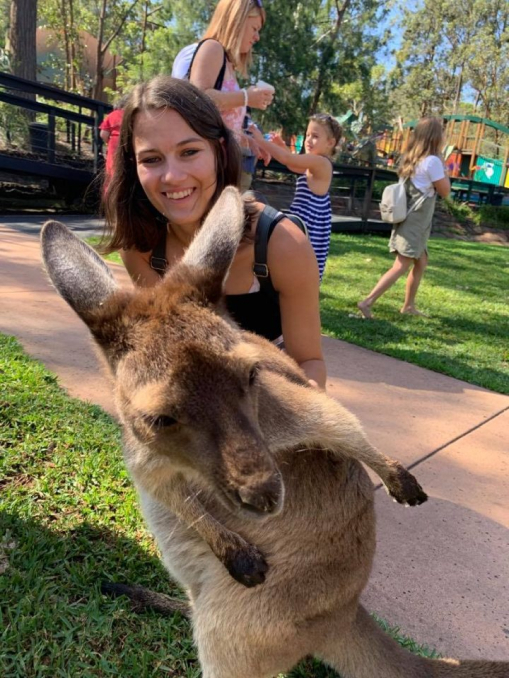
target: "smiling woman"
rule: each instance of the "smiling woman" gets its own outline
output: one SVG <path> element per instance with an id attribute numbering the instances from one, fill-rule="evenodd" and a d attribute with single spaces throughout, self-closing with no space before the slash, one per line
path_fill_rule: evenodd
<path id="1" fill-rule="evenodd" d="M 139 181 L 152 205 L 172 223 L 171 235 L 185 246 L 189 244 L 200 224 L 202 216 L 206 213 L 216 190 L 217 182 L 215 167 L 215 156 L 212 145 L 205 139 L 196 135 L 179 113 L 171 109 L 145 111 L 136 116 L 133 132 L 133 143 Z"/>
<path id="2" fill-rule="evenodd" d="M 179 261 L 225 187 L 239 185 L 240 153 L 237 142 L 210 98 L 188 82 L 167 77 L 159 77 L 135 87 L 125 108 L 114 175 L 104 199 L 106 222 L 110 232 L 106 251 L 120 250 L 126 268 L 137 286 L 154 287 L 166 271 Z M 232 316 L 243 328 L 272 340 L 283 338 L 286 350 L 301 366 L 310 380 L 325 387 L 325 369 L 322 355 L 318 291 L 319 277 L 316 259 L 308 239 L 296 225 L 281 214 L 271 233 L 267 248 L 267 263 L 263 277 L 270 277 L 277 296 L 262 288 L 254 272 L 256 240 L 259 216 L 265 205 L 245 199 L 246 224 L 244 237 L 239 246 L 225 283 L 226 302 Z"/>

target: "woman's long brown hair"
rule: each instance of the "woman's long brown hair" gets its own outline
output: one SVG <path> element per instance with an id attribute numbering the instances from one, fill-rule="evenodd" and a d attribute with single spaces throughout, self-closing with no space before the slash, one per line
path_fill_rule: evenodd
<path id="1" fill-rule="evenodd" d="M 133 130 L 136 117 L 139 113 L 149 110 L 175 110 L 199 136 L 210 142 L 215 153 L 217 185 L 209 206 L 211 208 L 225 187 L 229 185 L 239 186 L 241 159 L 239 147 L 232 133 L 225 125 L 218 110 L 209 97 L 186 81 L 165 76 L 159 76 L 149 81 L 137 85 L 132 92 L 125 107 L 119 142 L 115 157 L 113 175 L 103 198 L 103 209 L 105 216 L 107 234 L 101 246 L 102 251 L 110 252 L 121 249 L 135 249 L 144 253 L 153 249 L 161 236 L 161 230 L 166 227 L 166 218 L 158 212 L 148 199 L 138 179 L 133 142 Z"/>
<path id="2" fill-rule="evenodd" d="M 422 160 L 430 155 L 441 156 L 441 148 L 443 141 L 443 130 L 442 123 L 438 118 L 432 117 L 425 117 L 420 120 L 415 127 L 400 161 L 398 172 L 399 177 L 403 179 L 408 179 L 414 175 L 417 164 Z"/>

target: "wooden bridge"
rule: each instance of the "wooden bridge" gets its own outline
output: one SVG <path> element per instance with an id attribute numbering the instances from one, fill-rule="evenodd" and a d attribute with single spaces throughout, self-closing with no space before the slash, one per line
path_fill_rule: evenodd
<path id="1" fill-rule="evenodd" d="M 86 190 L 98 175 L 103 165 L 102 144 L 99 134 L 99 126 L 105 114 L 111 110 L 111 106 L 103 102 L 64 91 L 56 87 L 23 79 L 0 71 L 0 172 L 3 178 L 9 176 L 43 178 L 54 192 L 70 200 Z"/>

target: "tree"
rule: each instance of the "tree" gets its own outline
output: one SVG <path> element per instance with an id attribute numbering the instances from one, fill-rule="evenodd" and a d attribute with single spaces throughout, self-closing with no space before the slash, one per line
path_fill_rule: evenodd
<path id="1" fill-rule="evenodd" d="M 452 4 L 445 0 L 424 0 L 423 4 L 415 11 L 402 6 L 400 27 L 404 28 L 402 45 L 397 54 L 397 65 L 393 75 L 399 84 L 394 95 L 399 114 L 407 118 L 417 117 L 422 115 L 456 113 L 463 109 L 465 95 L 473 100 L 472 91 L 475 97 L 475 106 L 479 113 L 502 123 L 506 122 L 509 115 L 509 6 L 506 0 L 457 0 Z"/>
<path id="2" fill-rule="evenodd" d="M 130 16 L 140 0 L 131 0 L 130 4 L 122 3 L 115 3 L 115 0 L 102 0 L 100 13 L 98 19 L 97 30 L 95 34 L 97 41 L 96 64 L 96 71 L 94 85 L 94 98 L 100 98 L 103 90 L 103 66 L 104 56 L 113 41 L 120 35 L 128 17 Z M 114 4 L 117 11 L 113 12 Z"/>
<path id="3" fill-rule="evenodd" d="M 12 73 L 17 76 L 35 81 L 37 73 L 36 40 L 37 14 L 37 0 L 11 0 L 10 9 L 10 21 L 7 48 Z"/>
<path id="4" fill-rule="evenodd" d="M 465 62 L 465 77 L 477 95 L 477 104 L 484 116 L 494 119 L 506 124 L 509 117 L 509 7 L 506 1 L 500 0 L 475 0 L 473 9 L 478 17 L 477 29 L 470 42 Z"/>

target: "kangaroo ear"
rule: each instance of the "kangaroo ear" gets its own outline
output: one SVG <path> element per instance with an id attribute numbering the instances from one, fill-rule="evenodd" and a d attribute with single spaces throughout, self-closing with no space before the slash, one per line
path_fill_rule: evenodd
<path id="1" fill-rule="evenodd" d="M 216 283 L 221 288 L 243 234 L 244 230 L 244 215 L 243 204 L 239 191 L 230 185 L 224 190 L 195 237 L 182 260 L 182 264 L 203 270 L 210 278 L 210 283 Z"/>
<path id="2" fill-rule="evenodd" d="M 104 301 L 116 291 L 118 286 L 107 266 L 94 250 L 74 235 L 66 226 L 56 221 L 49 221 L 44 224 L 41 234 L 41 242 L 43 261 L 50 278 L 59 293 L 63 297 L 82 319 L 86 320 L 87 313 L 102 305 Z"/>

